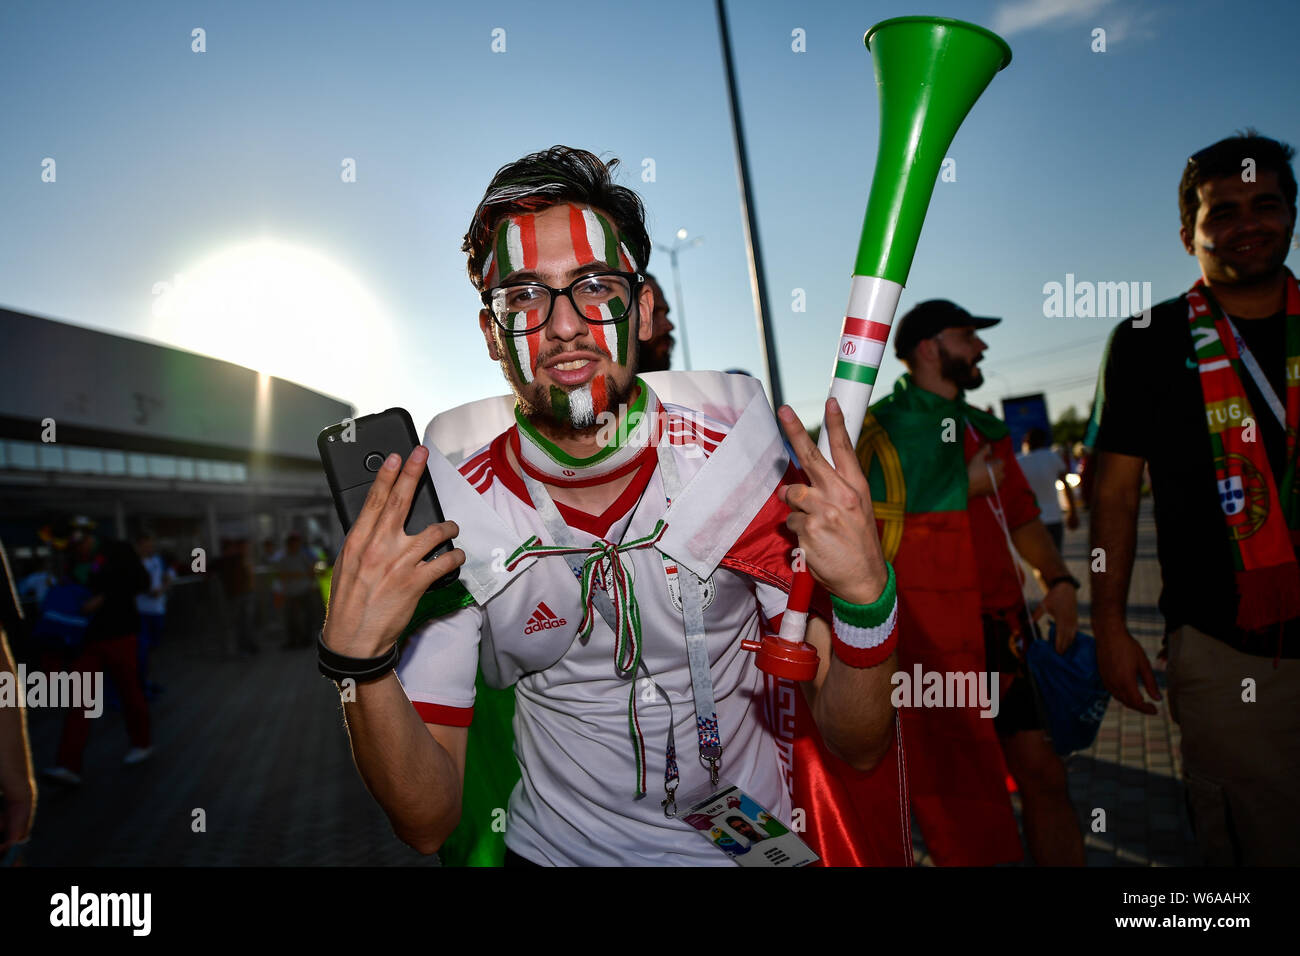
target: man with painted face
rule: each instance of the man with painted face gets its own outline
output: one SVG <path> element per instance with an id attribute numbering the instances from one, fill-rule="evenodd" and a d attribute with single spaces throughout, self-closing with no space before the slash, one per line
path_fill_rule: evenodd
<path id="1" fill-rule="evenodd" d="M 436 852 L 462 816 L 468 728 L 474 717 L 476 674 L 491 688 L 515 687 L 514 737 L 521 778 L 510 795 L 505 837 L 508 863 L 555 865 L 728 864 L 730 860 L 673 814 L 675 796 L 729 781 L 783 820 L 793 821 L 824 860 L 834 863 L 911 863 L 889 684 L 895 645 L 893 574 L 881 555 L 867 491 L 836 405 L 826 407 L 835 467 L 819 455 L 792 410 L 781 408 L 780 424 L 807 469 L 808 485 L 786 461 L 780 432 L 757 382 L 717 372 L 637 375 L 638 342 L 651 336 L 653 299 L 643 272 L 650 247 L 639 197 L 611 181 L 609 164 L 584 151 L 557 146 L 505 166 L 494 176 L 465 236 L 468 270 L 485 306 L 478 317 L 488 355 L 500 364 L 514 396 L 467 405 L 438 416 L 404 466 L 394 455 L 381 471 L 337 561 L 322 654 L 380 661 L 373 676 L 343 698 L 357 768 L 403 840 L 423 852 Z M 792 578 L 792 559 L 807 566 L 823 590 L 807 634 L 821 659 L 816 678 L 798 686 L 759 671 L 747 646 L 778 628 Z M 400 526 L 417 479 L 428 468 L 450 521 L 408 538 Z M 413 628 L 407 626 L 428 584 L 459 564 L 463 604 Z M 425 566 L 420 557 L 453 535 L 460 547 Z M 406 631 L 395 671 L 393 644 Z"/>

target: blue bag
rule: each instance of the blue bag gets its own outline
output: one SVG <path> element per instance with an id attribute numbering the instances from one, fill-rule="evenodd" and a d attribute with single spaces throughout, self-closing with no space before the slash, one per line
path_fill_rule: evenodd
<path id="1" fill-rule="evenodd" d="M 1064 654 L 1057 654 L 1054 647 L 1055 627 L 1053 622 L 1047 640 L 1030 640 L 1026 653 L 1028 666 L 1040 696 L 1055 751 L 1062 756 L 1090 747 L 1094 740 L 1108 705 L 1110 696 L 1100 678 L 1097 660 L 1095 638 L 1079 630 L 1073 643 Z"/>

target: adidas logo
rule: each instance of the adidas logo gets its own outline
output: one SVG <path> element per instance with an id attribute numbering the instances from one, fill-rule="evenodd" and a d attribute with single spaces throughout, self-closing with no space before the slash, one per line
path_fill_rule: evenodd
<path id="1" fill-rule="evenodd" d="M 540 602 L 538 606 L 532 614 L 524 630 L 525 635 L 534 633 L 544 630 L 563 626 L 567 624 L 567 620 L 563 618 L 558 618 L 544 602 Z"/>

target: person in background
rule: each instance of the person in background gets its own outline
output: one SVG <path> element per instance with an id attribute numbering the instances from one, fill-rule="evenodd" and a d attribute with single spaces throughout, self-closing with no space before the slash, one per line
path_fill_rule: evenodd
<path id="1" fill-rule="evenodd" d="M 282 603 L 282 587 L 278 577 L 278 566 L 281 555 L 277 550 L 275 541 L 271 538 L 265 538 L 261 543 L 261 550 L 258 562 L 254 568 L 258 631 L 264 636 L 281 626 L 279 611 Z"/>
<path id="2" fill-rule="evenodd" d="M 248 656 L 258 653 L 259 647 L 255 634 L 256 599 L 253 567 L 247 538 L 225 540 L 220 563 L 220 573 L 228 614 L 229 636 L 233 637 L 234 650 L 240 656 Z"/>
<path id="3" fill-rule="evenodd" d="M 167 598 L 166 593 L 176 575 L 156 550 L 155 541 L 151 533 L 143 532 L 136 537 L 136 547 L 142 563 L 150 578 L 150 587 L 148 591 L 137 596 L 136 603 L 140 618 L 140 632 L 138 642 L 138 656 L 140 680 L 147 698 L 153 699 L 164 690 L 162 686 L 149 681 L 149 657 L 152 651 L 160 642 L 164 631 Z"/>
<path id="4" fill-rule="evenodd" d="M 37 559 L 34 569 L 18 582 L 17 591 L 20 601 L 34 609 L 38 609 L 43 601 L 47 592 L 58 580 L 54 572 L 52 556 L 48 555 Z"/>
<path id="5" fill-rule="evenodd" d="M 1018 465 L 1006 423 L 968 403 L 966 394 L 984 383 L 980 366 L 987 346 L 979 334 L 1002 320 L 975 316 L 947 299 L 921 302 L 899 320 L 894 342 L 897 356 L 909 370 L 867 414 L 857 451 L 871 487 L 874 514 L 887 525 L 882 534 L 887 558 L 895 562 L 899 600 L 900 672 L 985 673 L 997 681 L 999 708 L 989 720 L 969 706 L 901 708 L 913 807 L 930 853 L 939 865 L 991 865 L 1018 861 L 1023 855 L 1005 782 L 1008 771 L 1020 793 L 1025 837 L 1032 858 L 1038 865 L 1083 865 L 1084 844 L 1070 799 L 1065 768 L 1047 738 L 1024 653 L 1037 634 L 1034 619 L 1047 612 L 1056 623 L 1055 650 L 1063 654 L 1076 637 L 1078 587 L 1040 519 L 1034 495 Z M 1045 595 L 1032 616 L 1026 605 L 1018 567 L 1021 558 L 1039 573 Z"/>
<path id="6" fill-rule="evenodd" d="M 86 585 L 93 595 L 81 610 L 90 617 L 84 643 L 69 669 L 76 672 L 106 672 L 118 687 L 131 746 L 122 761 L 127 765 L 137 764 L 152 756 L 148 704 L 140 684 L 137 653 L 137 636 L 140 624 L 135 597 L 150 588 L 149 577 L 131 544 L 126 541 L 110 541 L 92 563 Z M 66 716 L 58 752 L 58 764 L 43 771 L 47 777 L 71 785 L 79 785 L 84 750 L 89 734 L 89 719 L 82 708 L 71 708 Z"/>
<path id="7" fill-rule="evenodd" d="M 1040 519 L 1051 537 L 1058 552 L 1062 549 L 1065 526 L 1072 530 L 1078 527 L 1079 521 L 1074 498 L 1068 479 L 1068 470 L 1061 456 L 1048 447 L 1048 438 L 1044 429 L 1036 427 L 1029 429 L 1022 442 L 1022 453 L 1017 456 L 1017 462 L 1035 497 L 1041 513 Z M 1062 515 L 1057 492 L 1057 481 L 1063 483 L 1067 506 L 1066 514 Z"/>
<path id="8" fill-rule="evenodd" d="M 291 532 L 287 539 L 285 551 L 278 565 L 279 577 L 284 588 L 286 638 L 282 649 L 306 648 L 314 645 L 313 625 L 323 618 L 321 600 L 315 576 L 316 557 L 303 546 L 303 537 L 297 532 Z"/>
<path id="9" fill-rule="evenodd" d="M 654 276 L 646 273 L 647 284 L 653 293 L 653 305 L 651 339 L 642 345 L 641 372 L 668 371 L 671 365 L 671 354 L 675 344 L 675 339 L 671 334 L 675 327 L 668 317 L 671 310 L 661 287 Z"/>
<path id="10" fill-rule="evenodd" d="M 23 707 L 0 706 L 0 867 L 11 865 L 17 855 L 17 847 L 28 839 L 35 815 L 37 792 Z M 0 673 L 16 674 L 15 662 L 9 647 L 8 634 L 20 632 L 23 616 L 15 591 L 5 550 L 0 541 Z"/>
<path id="11" fill-rule="evenodd" d="M 1090 521 L 1092 549 L 1106 555 L 1105 565 L 1092 568 L 1092 613 L 1101 677 L 1116 700 L 1135 710 L 1155 715 L 1161 695 L 1147 653 L 1130 632 L 1127 614 L 1145 469 L 1149 469 L 1162 588 L 1158 606 L 1164 622 L 1170 716 L 1180 725 L 1183 774 L 1194 832 L 1206 862 L 1213 865 L 1300 865 L 1300 570 L 1300 454 L 1295 437 L 1300 418 L 1300 286 L 1286 264 L 1297 219 L 1297 187 L 1290 146 L 1248 131 L 1210 145 L 1187 160 L 1179 185 L 1180 240 L 1186 252 L 1197 259 L 1200 275 L 1191 289 L 1116 327 L 1108 345 L 1097 390 L 1096 474 Z"/>

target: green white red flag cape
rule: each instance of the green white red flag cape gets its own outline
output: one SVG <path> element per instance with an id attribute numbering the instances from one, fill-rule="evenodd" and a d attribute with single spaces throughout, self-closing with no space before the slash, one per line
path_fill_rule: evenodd
<path id="1" fill-rule="evenodd" d="M 870 407 L 856 450 L 869 483 L 886 558 L 895 566 L 899 605 L 899 669 L 910 675 L 918 663 L 924 672 L 984 673 L 987 668 L 981 618 L 981 593 L 967 509 L 968 480 L 962 439 L 967 420 L 987 440 L 1009 443 L 1008 429 L 1000 420 L 957 399 L 950 401 L 915 386 L 905 374 L 889 396 Z M 975 707 L 904 707 L 898 710 L 908 747 L 907 768 L 911 800 L 928 851 L 939 865 L 988 865 L 1021 860 L 1023 853 L 1006 789 L 1006 769 L 992 720 L 981 716 Z"/>
<path id="2" fill-rule="evenodd" d="M 800 478 L 788 462 L 780 433 L 759 382 L 747 377 L 713 372 L 648 373 L 641 378 L 663 402 L 683 406 L 729 426 L 729 433 L 664 515 L 668 527 L 657 549 L 704 579 L 723 566 L 789 591 L 792 576 L 789 557 L 796 540 L 783 524 L 789 511 L 774 497 L 779 483 Z M 803 811 L 806 829 L 802 836 L 827 865 L 911 865 L 912 857 L 901 733 L 873 772 L 857 772 L 826 751 L 801 690 L 768 680 L 776 710 L 767 717 L 791 753 L 793 806 Z M 495 555 L 512 553 L 519 544 L 517 533 L 490 509 L 454 466 L 514 424 L 511 395 L 468 404 L 433 418 L 423 439 L 432 452 L 429 467 L 446 515 L 462 527 L 456 544 L 467 552 L 460 585 L 424 599 L 407 633 L 423 620 L 475 601 L 482 605 L 526 573 L 536 559 L 525 561 L 505 574 Z M 512 737 L 513 689 L 488 688 L 480 668 L 474 719 L 470 726 L 462 823 L 440 851 L 445 865 L 498 865 L 504 857 L 503 834 L 492 832 L 493 808 L 505 807 L 519 775 Z"/>

